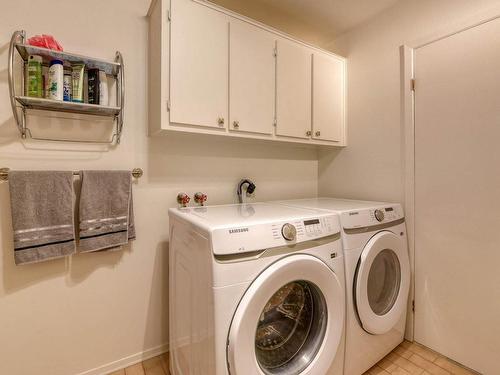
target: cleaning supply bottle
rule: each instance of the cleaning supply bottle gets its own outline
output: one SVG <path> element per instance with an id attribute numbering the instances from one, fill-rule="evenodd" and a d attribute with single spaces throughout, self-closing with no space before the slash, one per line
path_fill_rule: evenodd
<path id="1" fill-rule="evenodd" d="M 104 106 L 108 106 L 109 104 L 109 100 L 108 83 L 106 73 L 100 69 L 99 74 L 99 104 Z"/>
<path id="2" fill-rule="evenodd" d="M 72 75 L 69 71 L 64 73 L 63 82 L 63 100 L 71 102 L 72 100 Z"/>
<path id="3" fill-rule="evenodd" d="M 27 81 L 28 81 L 26 86 L 27 96 L 41 98 L 43 95 L 42 65 L 43 60 L 41 56 L 35 55 L 31 55 L 28 57 L 27 72 Z"/>
<path id="4" fill-rule="evenodd" d="M 91 104 L 100 104 L 99 101 L 100 97 L 99 90 L 100 86 L 99 79 L 100 81 L 99 73 L 99 69 L 95 68 L 91 68 L 93 69 L 88 69 L 88 103 Z"/>

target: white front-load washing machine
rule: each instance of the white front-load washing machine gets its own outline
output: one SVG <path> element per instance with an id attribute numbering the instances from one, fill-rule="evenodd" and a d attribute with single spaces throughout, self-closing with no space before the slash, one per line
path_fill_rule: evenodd
<path id="1" fill-rule="evenodd" d="M 171 374 L 177 375 L 343 375 L 345 310 L 345 276 L 338 215 L 320 210 L 297 208 L 265 203 L 170 209 L 169 284 Z"/>
<path id="2" fill-rule="evenodd" d="M 404 337 L 408 299 L 411 275 L 404 217 L 401 205 L 388 203 L 326 198 L 279 201 L 287 206 L 328 210 L 339 214 L 345 262 L 347 311 L 346 318 L 346 341 L 344 375 L 361 375 L 401 343 Z"/>

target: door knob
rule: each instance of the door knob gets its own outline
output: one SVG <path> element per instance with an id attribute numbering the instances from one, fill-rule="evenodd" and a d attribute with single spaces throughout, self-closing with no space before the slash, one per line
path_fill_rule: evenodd
<path id="1" fill-rule="evenodd" d="M 321 134 L 321 132 L 320 131 L 316 131 L 315 134 L 315 136 L 320 136 Z"/>
<path id="2" fill-rule="evenodd" d="M 223 117 L 219 117 L 218 120 L 218 124 L 219 126 L 223 126 L 225 122 L 224 118 Z"/>
<path id="3" fill-rule="evenodd" d="M 306 136 L 311 136 L 312 132 L 310 131 L 306 131 Z"/>
<path id="4" fill-rule="evenodd" d="M 233 127 L 236 129 L 240 128 L 239 127 L 239 121 L 234 121 L 233 123 Z"/>

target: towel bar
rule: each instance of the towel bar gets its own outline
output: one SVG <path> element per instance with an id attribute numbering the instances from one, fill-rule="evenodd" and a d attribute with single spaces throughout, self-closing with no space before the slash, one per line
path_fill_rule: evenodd
<path id="1" fill-rule="evenodd" d="M 10 169 L 8 168 L 0 168 L 0 181 L 3 181 L 8 180 L 8 176 Z M 134 168 L 131 172 L 132 176 L 137 179 L 143 176 L 143 170 L 140 168 Z M 73 175 L 75 176 L 79 176 L 81 172 L 77 171 L 73 171 Z"/>

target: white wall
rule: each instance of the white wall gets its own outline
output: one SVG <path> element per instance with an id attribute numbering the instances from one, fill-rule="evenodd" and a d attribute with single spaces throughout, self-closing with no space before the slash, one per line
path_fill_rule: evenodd
<path id="1" fill-rule="evenodd" d="M 360 27 L 336 39 L 329 48 L 348 58 L 348 121 L 347 148 L 333 152 L 321 152 L 319 166 L 319 196 L 338 196 L 362 199 L 397 201 L 403 201 L 403 163 L 402 134 L 400 118 L 400 63 L 399 46 L 425 37 L 478 13 L 482 13 L 498 5 L 498 0 L 402 0 L 394 6 Z"/>
<path id="2" fill-rule="evenodd" d="M 168 340 L 168 274 L 168 224 L 167 209 L 176 205 L 175 197 L 179 191 L 208 193 L 210 204 L 234 203 L 236 184 L 242 176 L 252 178 L 257 183 L 257 200 L 314 196 L 317 192 L 317 154 L 315 150 L 286 145 L 183 135 L 154 138 L 147 138 L 146 74 L 147 18 L 148 0 L 126 1 L 121 0 L 74 2 L 54 0 L 44 2 L 0 0 L 0 166 L 15 169 L 129 169 L 142 166 L 146 174 L 134 187 L 137 241 L 123 252 L 90 254 L 25 266 L 14 266 L 8 183 L 0 183 L 0 241 L 2 253 L 0 259 L 0 374 L 22 375 L 43 374 L 60 375 L 77 374 L 165 344 Z M 25 29 L 29 35 L 44 33 L 53 34 L 68 51 L 112 59 L 116 49 L 123 53 L 126 70 L 126 94 L 125 129 L 122 144 L 114 149 L 105 150 L 73 144 L 68 151 L 61 145 L 46 143 L 22 143 L 14 124 L 8 96 L 7 73 L 7 51 L 11 33 L 18 29 Z M 73 130 L 81 129 L 87 133 L 100 132 L 87 123 L 53 122 L 48 130 L 70 136 Z M 30 123 L 35 125 L 42 120 L 32 118 Z"/>
<path id="3" fill-rule="evenodd" d="M 348 147 L 331 152 L 321 151 L 319 162 L 319 195 L 383 201 L 404 202 L 404 136 L 401 119 L 400 46 L 423 40 L 444 30 L 448 31 L 456 25 L 462 26 L 469 19 L 475 19 L 476 14 L 497 14 L 499 4 L 497 0 L 401 0 L 394 6 L 363 25 L 339 37 L 326 47 L 348 58 L 347 141 Z M 413 321 L 412 314 L 409 310 L 406 335 L 408 339 L 413 339 Z M 413 264 L 414 255 L 410 247 L 410 256 Z"/>

